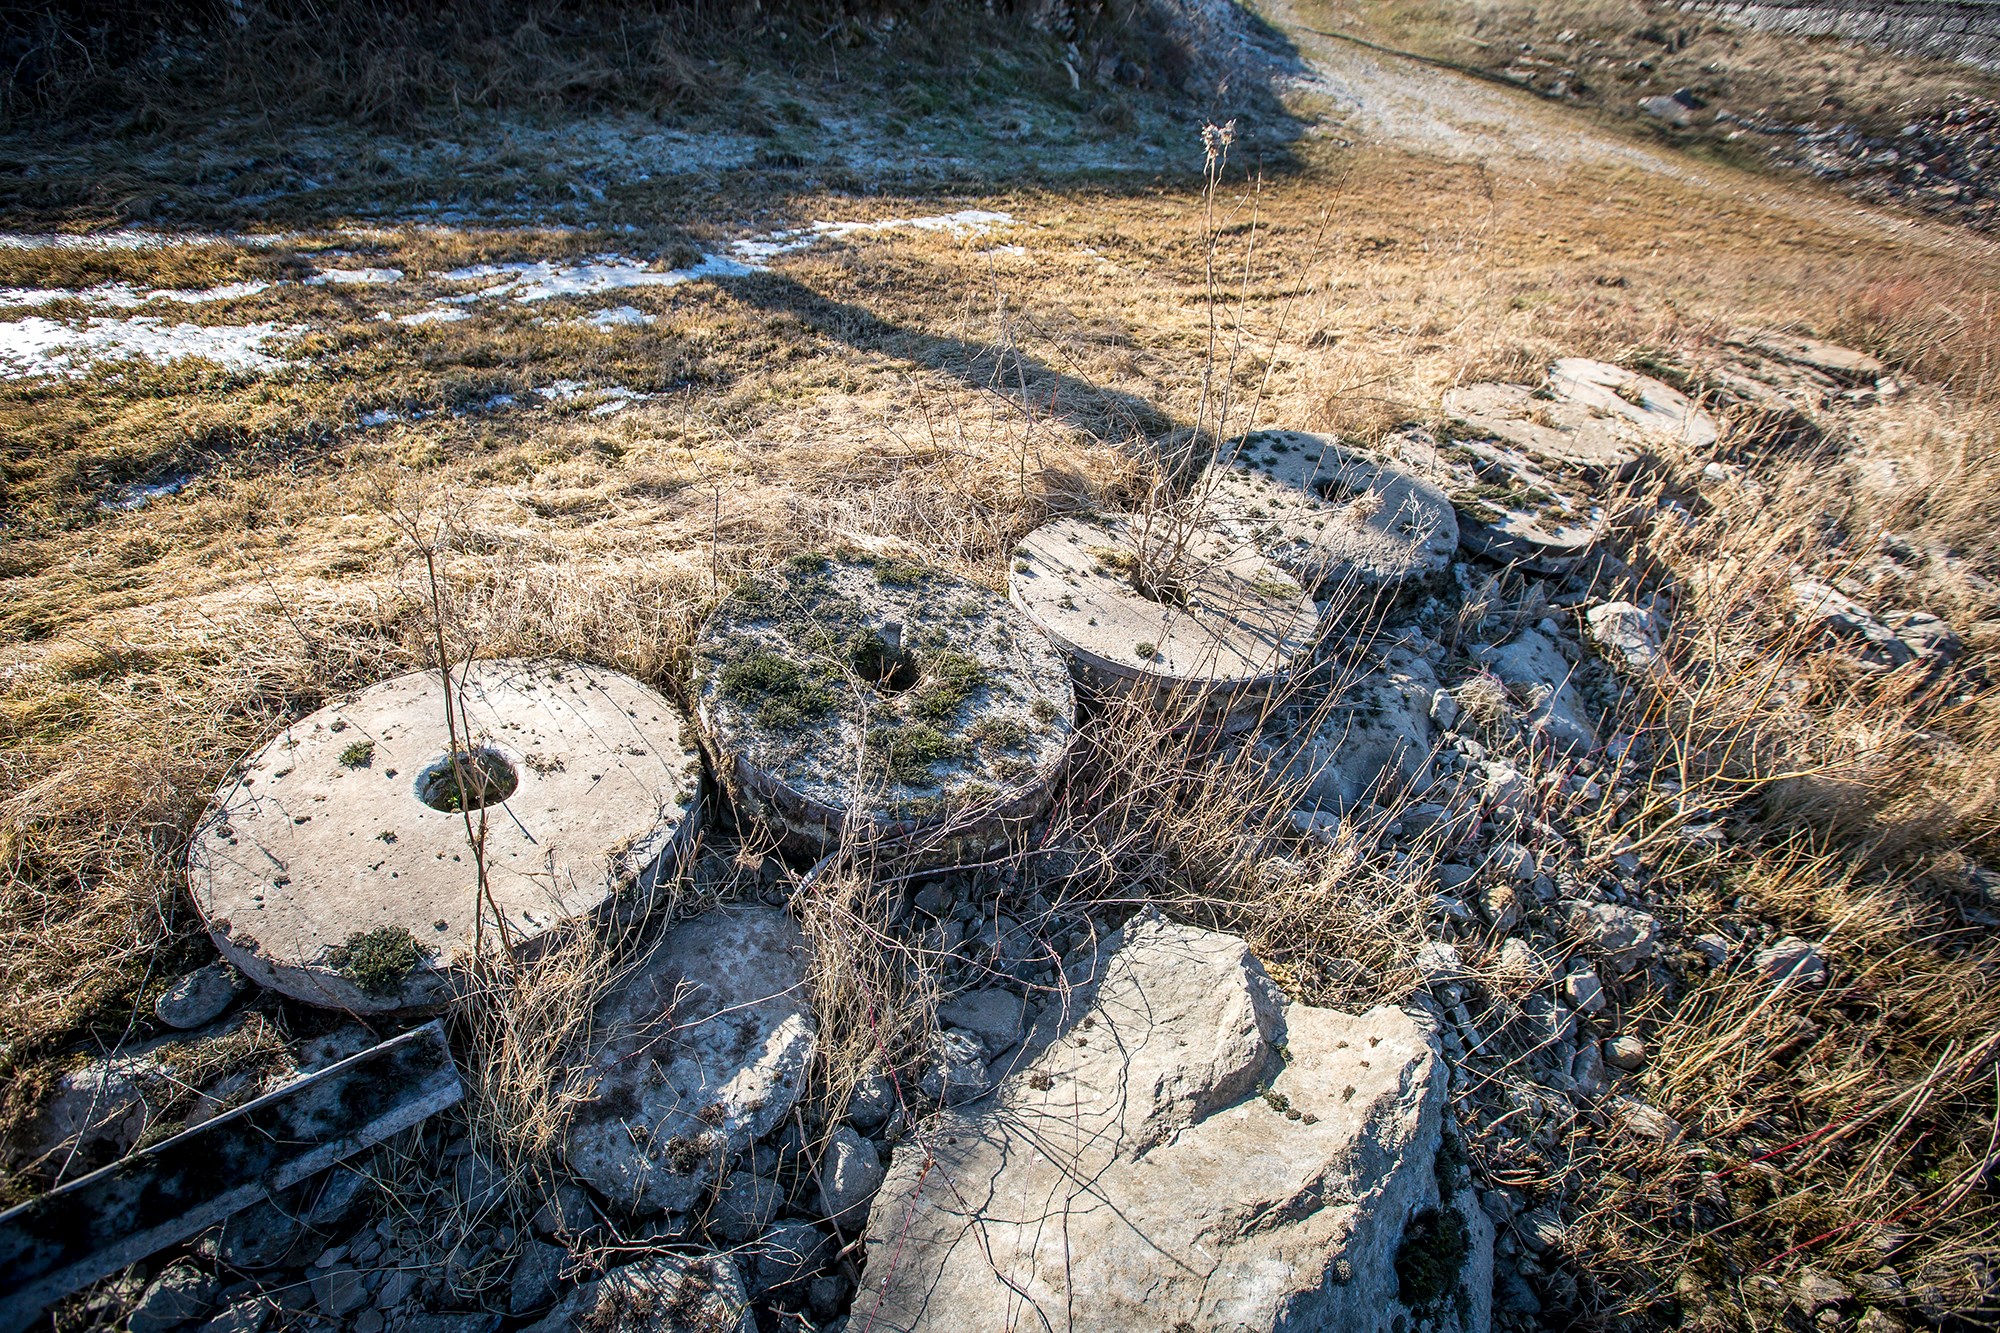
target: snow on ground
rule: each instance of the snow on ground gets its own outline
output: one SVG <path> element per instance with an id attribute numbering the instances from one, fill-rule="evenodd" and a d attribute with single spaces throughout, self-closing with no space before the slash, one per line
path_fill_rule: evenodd
<path id="1" fill-rule="evenodd" d="M 94 318 L 77 327 L 33 316 L 0 324 L 0 378 L 82 375 L 92 361 L 138 357 L 161 365 L 184 357 L 200 357 L 231 370 L 264 372 L 292 364 L 265 351 L 267 342 L 305 332 L 303 326 L 268 322 L 240 325 L 167 324 L 156 318 L 140 316 L 124 319 Z"/>
<path id="2" fill-rule="evenodd" d="M 957 236 L 980 236 L 996 227 L 1012 224 L 1015 220 L 1010 214 L 980 210 L 963 210 L 958 213 L 911 218 L 892 218 L 869 222 L 846 222 L 816 221 L 808 227 L 778 230 L 759 238 L 742 239 L 732 243 L 731 251 L 747 260 L 766 259 L 807 248 L 824 240 L 842 240 L 858 235 L 899 230 L 942 231 Z"/>
<path id="3" fill-rule="evenodd" d="M 403 271 L 395 268 L 382 268 L 365 267 L 356 269 L 320 269 L 304 281 L 306 286 L 345 285 L 380 285 L 398 282 L 404 277 Z"/>
<path id="4" fill-rule="evenodd" d="M 455 299 L 463 301 L 508 296 L 517 301 L 534 301 L 650 286 L 672 286 L 702 278 L 745 276 L 755 270 L 744 264 L 718 256 L 706 256 L 697 264 L 686 269 L 660 270 L 648 267 L 645 262 L 614 255 L 603 255 L 575 263 L 544 261 L 472 265 L 439 275 L 444 281 L 461 282 L 499 278 L 504 280 Z"/>
<path id="5" fill-rule="evenodd" d="M 123 283 L 108 283 L 85 289 L 0 288 L 0 306 L 37 307 L 61 301 L 75 301 L 98 308 L 115 309 L 133 309 L 155 300 L 189 304 L 199 304 L 247 298 L 269 290 L 272 284 L 258 281 L 249 281 L 195 290 L 157 289 L 141 291 Z"/>

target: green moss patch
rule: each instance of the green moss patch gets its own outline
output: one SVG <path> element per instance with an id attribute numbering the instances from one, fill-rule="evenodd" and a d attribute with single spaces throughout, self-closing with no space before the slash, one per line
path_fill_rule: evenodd
<path id="1" fill-rule="evenodd" d="M 328 952 L 327 961 L 340 975 L 371 995 L 393 994 L 430 954 L 404 927 L 386 926 L 371 932 L 357 932 Z"/>

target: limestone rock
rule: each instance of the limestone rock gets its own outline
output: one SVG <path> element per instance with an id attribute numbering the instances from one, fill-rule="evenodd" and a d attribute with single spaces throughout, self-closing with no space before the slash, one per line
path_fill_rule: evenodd
<path id="1" fill-rule="evenodd" d="M 918 1090 L 926 1098 L 945 1106 L 952 1106 L 975 1100 L 985 1095 L 992 1088 L 984 1045 L 974 1034 L 947 1028 L 938 1035 L 933 1046 L 932 1058 L 919 1082 Z"/>
<path id="2" fill-rule="evenodd" d="M 1556 362 L 1550 372 L 1549 389 L 1563 400 L 1588 406 L 1603 414 L 1623 419 L 1647 437 L 1675 442 L 1698 452 L 1715 446 L 1720 434 L 1714 419 L 1678 391 L 1660 381 L 1608 363 L 1581 358 L 1564 358 Z"/>
<path id="3" fill-rule="evenodd" d="M 155 1014 L 162 1023 L 179 1030 L 189 1030 L 202 1027 L 218 1018 L 248 986 L 241 975 L 225 963 L 214 963 L 181 977 L 162 994 L 155 1004 Z"/>
<path id="4" fill-rule="evenodd" d="M 186 1263 L 179 1263 L 170 1267 L 149 1285 L 128 1318 L 127 1327 L 131 1333 L 166 1333 L 205 1314 L 215 1303 L 220 1283 L 215 1278 Z"/>
<path id="5" fill-rule="evenodd" d="M 729 1259 L 715 1254 L 692 1258 L 670 1254 L 656 1254 L 584 1284 L 523 1333 L 568 1333 L 581 1328 L 597 1333 L 757 1333 L 757 1325 L 737 1269 Z"/>
<path id="6" fill-rule="evenodd" d="M 1559 908 L 1565 927 L 1593 952 L 1623 973 L 1657 952 L 1661 931 L 1657 919 L 1642 910 L 1611 903 L 1591 903 L 1573 899 L 1562 901 Z"/>
<path id="7" fill-rule="evenodd" d="M 1651 671 L 1660 660 L 1661 642 L 1657 620 L 1651 612 L 1627 602 L 1608 602 L 1591 608 L 1586 615 L 1592 639 L 1607 656 L 1629 671 L 1642 673 Z"/>
<path id="8" fill-rule="evenodd" d="M 612 1203 L 640 1214 L 686 1210 L 738 1152 L 776 1127 L 798 1098 L 814 1043 L 814 1023 L 805 992 L 804 941 L 792 919 L 780 909 L 753 906 L 719 909 L 674 926 L 638 969 L 600 1005 L 593 1026 L 599 1041 L 590 1058 L 597 1095 L 577 1113 L 566 1151 L 573 1170 Z"/>
<path id="9" fill-rule="evenodd" d="M 833 1250 L 832 1238 L 821 1227 L 799 1220 L 785 1220 L 772 1227 L 750 1250 L 752 1292 L 759 1296 L 790 1287 L 813 1276 L 825 1265 Z"/>
<path id="10" fill-rule="evenodd" d="M 938 1019 L 941 1024 L 969 1032 L 980 1038 L 989 1055 L 996 1055 L 1010 1046 L 1023 1034 L 1025 1003 L 1022 997 L 1004 989 L 995 988 L 958 995 L 938 1007 Z"/>
<path id="11" fill-rule="evenodd" d="M 1240 939 L 1140 917 L 1073 967 L 1071 1008 L 1039 1020 L 1023 1060 L 989 1099 L 944 1114 L 923 1140 L 898 1147 L 869 1217 L 864 1277 L 853 1307 L 856 1322 L 895 1331 L 1022 1327 L 1104 1330 L 1330 1328 L 1376 1331 L 1415 1322 L 1398 1293 L 1423 1303 L 1434 1328 L 1456 1328 L 1462 1290 L 1467 1328 L 1484 1328 L 1490 1300 L 1490 1230 L 1476 1206 L 1438 1196 L 1445 1072 L 1417 1021 L 1390 1007 L 1356 1017 L 1285 1002 Z"/>
<path id="12" fill-rule="evenodd" d="M 1865 666 L 1879 670 L 1898 668 L 1916 659 L 1918 651 L 1862 605 L 1830 585 L 1809 579 L 1798 579 L 1791 586 L 1795 614 L 1801 623 L 1815 627 L 1831 639 L 1850 648 L 1853 658 Z"/>
<path id="13" fill-rule="evenodd" d="M 1324 808 L 1344 810 L 1387 793 L 1424 790 L 1433 780 L 1434 727 L 1429 712 L 1439 684 L 1427 660 L 1412 657 L 1405 665 L 1375 671 L 1360 679 L 1330 710 L 1319 728 L 1299 745 L 1288 761 L 1287 775 L 1307 780 L 1306 796 Z"/>
<path id="14" fill-rule="evenodd" d="M 753 1239 L 769 1225 L 784 1200 L 783 1191 L 777 1181 L 744 1171 L 737 1171 L 729 1175 L 708 1216 L 709 1230 L 725 1242 L 740 1243 Z"/>
<path id="15" fill-rule="evenodd" d="M 1823 985 L 1827 977 L 1827 967 L 1824 957 L 1815 945 L 1798 937 L 1789 936 L 1755 954 L 1755 963 L 1760 973 L 1780 986 L 1813 987 Z"/>
<path id="16" fill-rule="evenodd" d="M 1634 1072 L 1643 1067 L 1646 1056 L 1646 1048 L 1643 1039 L 1627 1034 L 1609 1039 L 1600 1044 L 1604 1063 L 1623 1071 Z"/>
<path id="17" fill-rule="evenodd" d="M 875 1145 L 844 1124 L 837 1128 L 829 1138 L 819 1176 L 821 1197 L 828 1219 L 838 1225 L 861 1220 L 860 1211 L 873 1197 L 884 1177 L 884 1168 Z"/>
<path id="18" fill-rule="evenodd" d="M 1525 722 L 1533 735 L 1560 754 L 1574 757 L 1597 747 L 1597 736 L 1588 712 L 1570 680 L 1574 670 L 1552 640 L 1538 630 L 1528 628 L 1504 645 L 1482 648 L 1475 654 L 1479 661 L 1526 700 Z"/>

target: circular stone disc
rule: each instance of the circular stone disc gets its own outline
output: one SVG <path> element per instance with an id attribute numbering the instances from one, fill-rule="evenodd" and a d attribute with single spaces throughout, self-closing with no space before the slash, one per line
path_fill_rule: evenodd
<path id="1" fill-rule="evenodd" d="M 803 555 L 740 585 L 714 612 L 697 642 L 697 714 L 733 794 L 798 849 L 823 849 L 837 843 L 849 820 L 858 817 L 877 836 L 901 836 L 949 827 L 951 851 L 992 844 L 1045 812 L 1073 739 L 1074 691 L 1060 654 L 996 592 L 940 571 L 892 557 Z"/>
<path id="2" fill-rule="evenodd" d="M 1639 431 L 1622 416 L 1608 415 L 1589 406 L 1541 394 L 1525 385 L 1481 383 L 1450 390 L 1443 397 L 1444 414 L 1483 436 L 1504 441 L 1540 463 L 1592 473 L 1624 477 L 1635 471 L 1646 455 L 1645 443 Z"/>
<path id="3" fill-rule="evenodd" d="M 1450 500 L 1442 491 L 1391 465 L 1319 436 L 1273 429 L 1244 436 L 1211 467 L 1201 489 L 1219 531 L 1274 560 L 1314 592 L 1353 595 L 1383 587 L 1402 594 L 1416 594 L 1447 569 L 1458 544 L 1458 525 Z"/>
<path id="4" fill-rule="evenodd" d="M 1503 440 L 1465 439 L 1442 445 L 1429 431 L 1413 425 L 1387 438 L 1384 447 L 1409 469 L 1449 495 L 1458 512 L 1460 543 L 1474 554 L 1552 574 L 1565 571 L 1590 549 L 1601 533 L 1605 515 L 1584 484 L 1537 466 L 1533 459 Z"/>
<path id="5" fill-rule="evenodd" d="M 1198 702 L 1200 726 L 1244 722 L 1316 642 L 1320 615 L 1310 596 L 1274 562 L 1210 529 L 1123 515 L 1063 518 L 1034 531 L 1016 550 L 1009 591 L 1015 603 L 1064 649 L 1095 684 L 1110 691 L 1158 690 L 1176 701 Z M 1140 589 L 1146 577 L 1162 592 L 1157 598 Z"/>
<path id="6" fill-rule="evenodd" d="M 1715 421 L 1681 393 L 1658 380 L 1604 362 L 1578 358 L 1559 359 L 1551 370 L 1550 387 L 1560 397 L 1608 415 L 1622 417 L 1647 435 L 1703 450 L 1716 444 L 1719 434 Z"/>
<path id="7" fill-rule="evenodd" d="M 298 1000 L 361 1013 L 431 1008 L 461 994 L 474 943 L 477 872 L 464 814 L 451 807 L 454 785 L 442 682 L 429 671 L 405 675 L 347 696 L 297 722 L 243 762 L 197 829 L 190 868 L 193 897 L 222 953 L 253 979 Z M 453 689 L 462 744 L 493 777 L 495 798 L 471 816 L 476 831 L 483 813 L 489 893 L 517 947 L 602 906 L 629 884 L 646 893 L 694 835 L 699 819 L 699 757 L 671 703 L 627 676 L 576 663 L 494 660 L 471 663 Z M 497 933 L 489 912 L 483 929 L 489 942 Z"/>

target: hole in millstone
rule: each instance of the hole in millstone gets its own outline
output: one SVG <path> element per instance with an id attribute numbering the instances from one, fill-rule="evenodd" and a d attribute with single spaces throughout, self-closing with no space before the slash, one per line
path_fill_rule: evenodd
<path id="1" fill-rule="evenodd" d="M 891 623 L 869 638 L 855 654 L 855 669 L 861 679 L 883 694 L 900 694 L 913 688 L 921 678 L 921 672 L 913 655 L 902 649 L 902 625 Z"/>
<path id="2" fill-rule="evenodd" d="M 451 755 L 441 757 L 425 767 L 415 779 L 414 790 L 417 798 L 432 809 L 452 813 L 478 809 L 506 800 L 518 788 L 518 774 L 512 763 L 498 751 L 487 747 L 476 747 L 457 754 L 455 764 Z"/>

